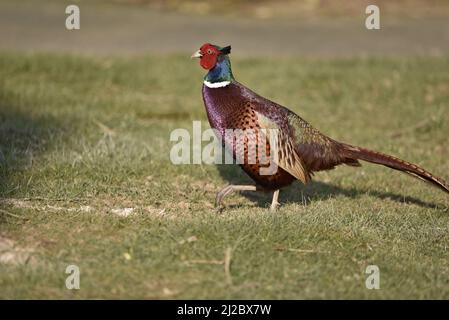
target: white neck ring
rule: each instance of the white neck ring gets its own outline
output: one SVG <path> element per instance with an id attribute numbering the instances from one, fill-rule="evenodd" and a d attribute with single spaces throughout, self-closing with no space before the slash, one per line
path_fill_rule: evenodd
<path id="1" fill-rule="evenodd" d="M 206 80 L 205 79 L 204 84 L 209 88 L 219 88 L 224 87 L 230 84 L 230 81 L 214 82 L 210 82 Z"/>

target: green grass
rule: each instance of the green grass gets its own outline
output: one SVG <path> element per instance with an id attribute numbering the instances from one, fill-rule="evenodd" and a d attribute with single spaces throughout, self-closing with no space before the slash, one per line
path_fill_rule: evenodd
<path id="1" fill-rule="evenodd" d="M 276 299 L 329 298 L 449 298 L 449 199 L 447 195 L 405 175 L 384 168 L 366 164 L 360 169 L 341 167 L 333 171 L 316 174 L 314 182 L 305 187 L 297 183 L 280 192 L 281 208 L 276 214 L 268 211 L 270 195 L 236 194 L 226 200 L 228 207 L 221 216 L 212 211 L 216 191 L 228 182 L 248 181 L 242 172 L 233 166 L 195 165 L 174 166 L 169 160 L 171 129 L 192 127 L 192 120 L 206 120 L 200 89 L 203 71 L 186 57 L 93 58 L 57 55 L 0 54 L 0 198 L 0 242 L 13 241 L 13 262 L 0 263 L 0 298 L 272 298 Z M 449 164 L 449 57 L 439 58 L 327 60 L 286 59 L 282 60 L 233 59 L 233 70 L 238 79 L 259 93 L 289 107 L 322 131 L 336 139 L 393 154 L 414 162 L 447 179 Z M 366 290 L 364 269 L 371 264 L 379 265 L 381 275 L 381 290 Z M 81 273 L 81 290 L 65 289 L 65 267 L 70 264 L 79 265 Z M 118 208 L 134 208 L 134 215 L 122 218 L 112 212 Z M 21 250 L 33 250 L 26 263 L 16 262 Z M 228 248 L 231 252 L 229 274 L 222 263 Z"/>

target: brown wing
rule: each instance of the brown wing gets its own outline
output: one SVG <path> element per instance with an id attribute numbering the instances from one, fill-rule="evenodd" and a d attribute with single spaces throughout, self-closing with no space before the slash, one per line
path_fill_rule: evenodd
<path id="1" fill-rule="evenodd" d="M 277 164 L 280 167 L 304 183 L 310 182 L 311 177 L 309 172 L 306 168 L 299 154 L 297 153 L 293 139 L 279 126 L 275 122 L 259 112 L 256 112 L 258 122 L 261 128 L 265 130 L 267 137 L 270 137 L 270 146 L 275 153 L 273 159 Z M 272 141 L 275 145 L 271 145 Z"/>

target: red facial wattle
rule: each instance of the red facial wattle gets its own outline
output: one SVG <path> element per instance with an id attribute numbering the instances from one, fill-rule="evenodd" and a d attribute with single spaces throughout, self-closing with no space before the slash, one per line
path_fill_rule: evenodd
<path id="1" fill-rule="evenodd" d="M 214 45 L 207 43 L 202 46 L 201 47 L 199 51 L 201 55 L 200 62 L 200 64 L 204 69 L 209 70 L 215 67 L 216 63 L 217 63 L 218 57 L 221 53 Z"/>
<path id="2" fill-rule="evenodd" d="M 216 66 L 218 56 L 215 54 L 204 54 L 200 59 L 200 64 L 204 69 L 209 70 L 215 67 L 215 64 Z"/>

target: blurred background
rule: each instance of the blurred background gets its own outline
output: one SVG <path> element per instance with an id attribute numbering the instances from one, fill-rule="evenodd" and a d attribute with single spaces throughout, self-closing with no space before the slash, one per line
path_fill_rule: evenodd
<path id="1" fill-rule="evenodd" d="M 233 53 L 238 55 L 279 56 L 302 55 L 316 57 L 344 57 L 366 55 L 443 55 L 449 51 L 449 2 L 442 0 L 398 0 L 394 1 L 378 0 L 374 1 L 364 0 L 334 1 L 326 0 L 281 1 L 261 0 L 182 1 L 178 0 L 90 0 L 86 1 L 36 0 L 0 0 L 0 50 L 51 51 L 92 54 L 104 54 L 189 53 L 206 41 L 233 45 L 235 49 Z M 70 4 L 78 4 L 81 12 L 81 29 L 69 32 L 65 29 L 65 7 Z M 365 7 L 370 4 L 379 5 L 381 13 L 381 30 L 370 31 L 365 28 Z"/>

